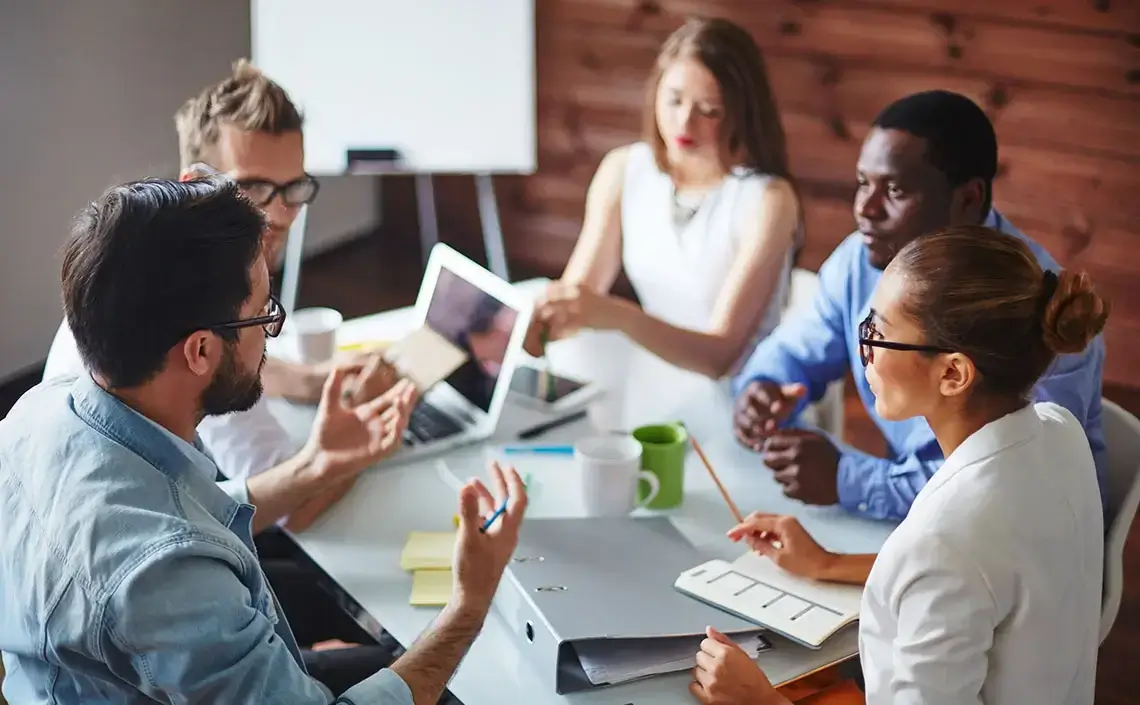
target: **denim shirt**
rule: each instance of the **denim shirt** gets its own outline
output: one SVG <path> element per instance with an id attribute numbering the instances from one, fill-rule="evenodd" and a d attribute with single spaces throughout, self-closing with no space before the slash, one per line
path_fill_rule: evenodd
<path id="1" fill-rule="evenodd" d="M 233 499 L 214 482 L 218 469 L 197 443 L 193 446 L 137 413 L 84 376 L 46 381 L 23 396 L 0 426 L 0 645 L 7 673 L 3 693 L 10 702 L 23 704 L 136 703 L 332 703 L 328 691 L 305 673 L 297 644 L 259 567 L 250 532 L 254 508 Z M 334 700 L 345 705 L 412 704 L 409 688 L 393 671 L 384 669 Z"/>
<path id="2" fill-rule="evenodd" d="M 870 265 L 860 232 L 847 237 L 819 269 L 819 292 L 810 310 L 783 323 L 757 346 L 732 386 L 736 396 L 754 379 L 784 383 L 801 382 L 809 390 L 787 425 L 803 425 L 796 417 L 808 401 L 820 400 L 828 384 L 853 370 L 856 387 L 865 408 L 888 442 L 888 459 L 865 454 L 835 439 L 839 452 L 837 490 L 840 506 L 866 517 L 898 521 L 905 517 L 918 493 L 943 463 L 943 453 L 926 421 L 921 417 L 898 421 L 886 421 L 875 413 L 875 397 L 868 386 L 859 354 L 857 327 L 869 311 L 872 294 L 883 272 Z M 1052 401 L 1068 409 L 1084 427 L 1095 461 L 1103 501 L 1107 464 L 1107 451 L 1102 424 L 1101 392 L 1105 348 L 1102 336 L 1097 336 L 1083 353 L 1060 356 L 1033 389 L 1033 401 Z M 1043 269 L 1058 271 L 1060 266 L 1043 247 L 1014 228 L 996 209 L 991 211 L 984 225 L 1023 239 Z"/>

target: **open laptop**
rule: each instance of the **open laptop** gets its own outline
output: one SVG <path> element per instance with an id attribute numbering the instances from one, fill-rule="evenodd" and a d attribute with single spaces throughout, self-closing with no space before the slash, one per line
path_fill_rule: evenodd
<path id="1" fill-rule="evenodd" d="M 433 247 L 415 306 L 414 327 L 426 325 L 464 350 L 469 359 L 446 379 L 429 389 L 412 413 L 404 439 L 404 446 L 392 459 L 400 461 L 484 440 L 493 435 L 509 391 L 512 376 L 523 355 L 522 347 L 533 311 L 532 298 L 441 242 Z"/>

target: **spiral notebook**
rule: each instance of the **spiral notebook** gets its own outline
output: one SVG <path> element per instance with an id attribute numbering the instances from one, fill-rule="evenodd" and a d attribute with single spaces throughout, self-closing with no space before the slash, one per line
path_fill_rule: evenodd
<path id="1" fill-rule="evenodd" d="M 719 560 L 710 561 L 682 573 L 673 585 L 678 591 L 770 630 L 809 648 L 818 649 L 830 637 L 844 627 L 858 621 L 863 587 L 817 581 L 795 576 L 777 566 L 768 558 L 749 552 L 731 563 Z"/>

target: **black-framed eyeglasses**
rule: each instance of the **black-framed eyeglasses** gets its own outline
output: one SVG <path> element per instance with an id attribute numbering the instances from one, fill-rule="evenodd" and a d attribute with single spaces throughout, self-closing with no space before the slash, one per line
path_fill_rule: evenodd
<path id="1" fill-rule="evenodd" d="M 246 197 L 259 208 L 266 207 L 278 193 L 286 205 L 296 207 L 312 203 L 320 191 L 320 183 L 315 177 L 307 174 L 282 185 L 266 179 L 243 179 L 235 181 Z M 223 175 L 214 167 L 204 162 L 195 162 L 187 168 L 190 172 L 205 175 Z"/>
<path id="2" fill-rule="evenodd" d="M 235 181 L 246 196 L 258 207 L 266 207 L 278 194 L 286 206 L 297 207 L 312 203 L 315 199 L 320 189 L 320 182 L 314 177 L 307 174 L 284 184 L 262 179 L 241 179 Z"/>
<path id="3" fill-rule="evenodd" d="M 286 311 L 280 302 L 275 297 L 270 296 L 265 315 L 205 326 L 204 328 L 212 330 L 234 330 L 248 327 L 263 326 L 268 337 L 276 337 L 281 333 L 286 317 Z"/>
<path id="4" fill-rule="evenodd" d="M 866 317 L 859 325 L 858 331 L 859 349 L 861 361 L 864 367 L 873 361 L 873 348 L 881 348 L 902 351 L 910 351 L 936 353 L 951 353 L 956 351 L 950 349 L 936 346 L 903 343 L 883 340 L 879 338 L 880 334 L 875 327 L 874 322 L 875 310 L 871 309 Z"/>

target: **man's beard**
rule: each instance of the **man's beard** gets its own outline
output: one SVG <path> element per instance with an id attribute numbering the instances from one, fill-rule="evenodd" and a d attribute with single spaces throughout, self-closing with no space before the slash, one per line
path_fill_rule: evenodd
<path id="1" fill-rule="evenodd" d="M 210 384 L 203 391 L 201 397 L 203 416 L 223 415 L 228 413 L 245 411 L 253 407 L 259 400 L 263 392 L 261 369 L 265 361 L 264 353 L 256 371 L 251 373 L 243 372 L 238 366 L 236 351 L 236 344 L 230 343 L 225 345 L 225 350 L 221 364 Z"/>

